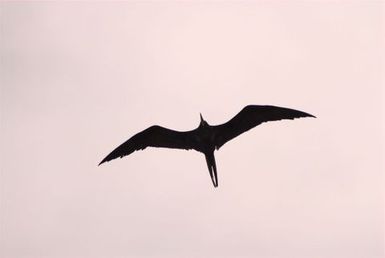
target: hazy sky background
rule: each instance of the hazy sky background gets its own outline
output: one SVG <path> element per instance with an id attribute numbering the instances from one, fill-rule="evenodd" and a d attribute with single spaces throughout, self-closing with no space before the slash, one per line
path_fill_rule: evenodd
<path id="1" fill-rule="evenodd" d="M 384 136 L 381 128 L 384 124 L 383 69 L 384 3 L 380 1 L 344 1 L 218 2 L 204 2 L 26 3 L 0 3 L 1 99 L 1 160 L 0 197 L 1 201 L 0 256 L 6 258 L 61 257 L 176 257 L 341 258 L 384 258 Z M 219 124 L 228 120 L 248 104 L 271 104 L 299 109 L 317 115 L 317 119 L 274 122 L 262 125 L 227 144 L 216 155 L 220 188 L 213 189 L 203 154 L 192 151 L 151 149 L 96 167 L 101 159 L 120 143 L 139 131 L 156 124 L 179 130 L 190 130 L 199 125 L 199 111 L 210 124 Z"/>

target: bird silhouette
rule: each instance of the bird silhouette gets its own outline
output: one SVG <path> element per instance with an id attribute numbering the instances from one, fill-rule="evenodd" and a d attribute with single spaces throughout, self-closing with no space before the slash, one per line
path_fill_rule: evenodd
<path id="1" fill-rule="evenodd" d="M 181 132 L 169 129 L 156 125 L 150 127 L 138 133 L 116 148 L 101 161 L 99 165 L 111 160 L 129 155 L 135 151 L 144 149 L 148 147 L 158 147 L 180 149 L 188 150 L 192 149 L 204 154 L 205 156 L 209 172 L 214 187 L 218 186 L 217 168 L 213 151 L 217 150 L 227 142 L 243 133 L 264 122 L 286 119 L 292 119 L 304 117 L 316 117 L 312 115 L 298 110 L 281 107 L 266 105 L 248 105 L 241 110 L 236 116 L 224 124 L 211 126 L 207 123 L 200 113 L 200 124 L 195 130 Z"/>

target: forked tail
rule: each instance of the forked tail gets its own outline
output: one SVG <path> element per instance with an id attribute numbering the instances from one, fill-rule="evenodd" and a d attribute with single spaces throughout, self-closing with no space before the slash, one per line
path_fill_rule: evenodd
<path id="1" fill-rule="evenodd" d="M 209 170 L 210 176 L 212 180 L 214 187 L 217 187 L 218 185 L 218 181 L 216 165 L 214 153 L 212 152 L 210 153 L 206 153 L 205 156 L 207 164 Z"/>

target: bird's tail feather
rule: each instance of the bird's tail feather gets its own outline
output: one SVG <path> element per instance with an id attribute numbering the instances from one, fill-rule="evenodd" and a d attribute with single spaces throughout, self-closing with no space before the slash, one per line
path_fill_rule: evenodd
<path id="1" fill-rule="evenodd" d="M 216 187 L 218 186 L 218 181 L 216 165 L 214 153 L 212 152 L 213 153 L 205 154 L 206 160 L 210 175 L 211 179 L 215 188 Z"/>

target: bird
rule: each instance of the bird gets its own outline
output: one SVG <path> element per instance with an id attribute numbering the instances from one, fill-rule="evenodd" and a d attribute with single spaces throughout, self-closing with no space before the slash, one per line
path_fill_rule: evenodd
<path id="1" fill-rule="evenodd" d="M 219 125 L 209 125 L 200 112 L 200 124 L 196 129 L 188 131 L 178 131 L 166 128 L 158 125 L 154 125 L 136 134 L 120 145 L 110 153 L 100 162 L 98 166 L 106 162 L 129 155 L 138 150 L 143 150 L 148 147 L 155 147 L 190 150 L 194 150 L 204 154 L 211 179 L 214 187 L 218 187 L 218 183 L 217 168 L 214 154 L 214 150 L 218 150 L 226 143 L 245 132 L 265 122 L 308 117 L 316 118 L 315 116 L 305 112 L 288 108 L 269 105 L 247 105 L 236 115 L 227 122 Z"/>

